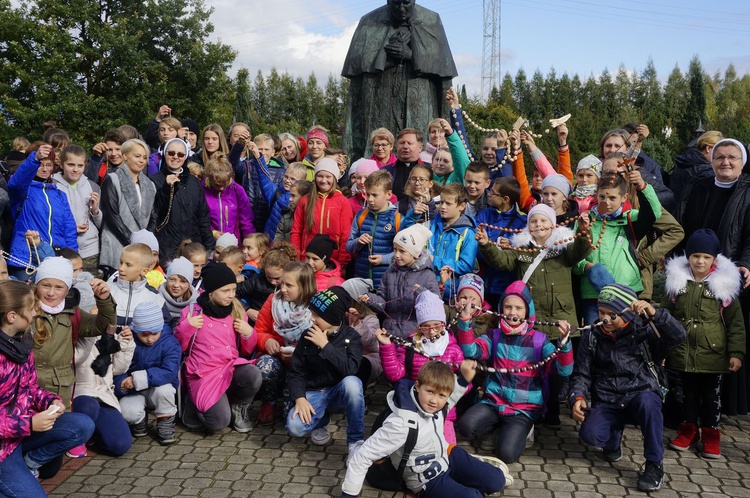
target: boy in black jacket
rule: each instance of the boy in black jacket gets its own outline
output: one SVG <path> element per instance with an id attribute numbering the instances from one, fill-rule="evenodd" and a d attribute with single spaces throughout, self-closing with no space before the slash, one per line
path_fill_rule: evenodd
<path id="1" fill-rule="evenodd" d="M 621 439 L 624 426 L 627 422 L 641 427 L 644 444 L 645 468 L 637 483 L 639 490 L 648 492 L 659 490 L 664 481 L 663 460 L 663 423 L 662 408 L 663 392 L 659 383 L 657 370 L 668 353 L 686 339 L 686 333 L 681 324 L 664 309 L 657 310 L 647 302 L 639 300 L 633 290 L 623 284 L 610 284 L 601 289 L 598 300 L 599 319 L 605 322 L 596 328 L 583 332 L 576 356 L 571 382 L 569 401 L 574 419 L 583 422 L 579 434 L 584 443 L 603 448 L 603 458 L 611 463 L 622 459 Z M 590 390 L 591 396 L 590 412 L 586 394 Z"/>
<path id="2" fill-rule="evenodd" d="M 347 443 L 350 449 L 358 442 L 364 440 L 364 418 L 365 406 L 362 382 L 356 375 L 362 360 L 362 349 L 360 335 L 356 330 L 344 324 L 344 318 L 351 304 L 351 298 L 343 287 L 335 286 L 313 295 L 309 305 L 314 325 L 298 343 L 292 357 L 292 368 L 288 375 L 287 384 L 294 409 L 289 412 L 286 425 L 290 435 L 300 437 L 311 433 L 311 442 L 316 445 L 326 445 L 331 439 L 328 429 L 329 416 L 331 412 L 344 412 L 347 420 Z"/>

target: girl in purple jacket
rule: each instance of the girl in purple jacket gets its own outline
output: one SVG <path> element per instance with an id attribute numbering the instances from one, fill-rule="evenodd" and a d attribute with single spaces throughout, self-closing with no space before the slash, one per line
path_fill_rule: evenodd
<path id="1" fill-rule="evenodd" d="M 203 185 L 211 222 L 211 229 L 213 233 L 214 239 L 218 239 L 223 233 L 232 233 L 239 240 L 243 240 L 247 235 L 256 232 L 253 223 L 254 219 L 250 203 L 246 193 L 242 187 L 233 181 L 234 172 L 230 163 L 224 156 L 216 155 L 209 161 L 205 169 Z"/>
<path id="2" fill-rule="evenodd" d="M 55 474 L 62 464 L 62 457 L 65 451 L 82 444 L 90 438 L 94 430 L 94 423 L 88 416 L 78 413 L 68 413 L 59 397 L 43 390 L 38 386 L 33 354 L 33 342 L 30 330 L 35 314 L 35 300 L 30 287 L 18 281 L 2 281 L 0 288 L 0 496 L 47 497 L 36 477 L 40 475 L 47 478 Z"/>

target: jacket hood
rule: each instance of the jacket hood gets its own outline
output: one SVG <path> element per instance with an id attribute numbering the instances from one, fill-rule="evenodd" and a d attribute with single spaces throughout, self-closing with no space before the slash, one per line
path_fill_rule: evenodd
<path id="1" fill-rule="evenodd" d="M 461 230 L 465 228 L 476 228 L 476 222 L 473 217 L 463 214 L 450 226 L 450 227 L 444 230 Z M 438 220 L 441 228 L 443 227 L 443 222 L 442 218 L 438 216 Z"/>
<path id="2" fill-rule="evenodd" d="M 573 230 L 567 227 L 556 227 L 545 244 L 545 245 L 553 250 L 549 252 L 559 252 L 566 249 L 566 247 L 574 241 L 571 240 L 564 244 L 557 246 L 554 245 L 561 241 L 574 237 L 575 233 Z M 517 234 L 511 239 L 511 243 L 514 248 L 524 248 L 535 244 L 532 236 L 527 225 L 522 232 Z"/>
<path id="3" fill-rule="evenodd" d="M 715 269 L 705 279 L 709 291 L 726 306 L 739 296 L 741 285 L 740 273 L 735 265 L 726 257 L 719 253 L 715 262 Z M 687 282 L 693 279 L 687 256 L 681 256 L 669 260 L 666 265 L 666 275 L 665 290 L 672 299 L 687 287 Z"/>
<path id="4" fill-rule="evenodd" d="M 387 400 L 388 403 L 394 413 L 401 411 L 408 411 L 416 413 L 425 418 L 434 418 L 438 414 L 430 414 L 422 409 L 416 399 L 414 392 L 415 381 L 403 379 L 396 383 L 394 390 L 388 393 Z"/>
<path id="5" fill-rule="evenodd" d="M 502 304 L 507 297 L 512 296 L 516 296 L 523 300 L 527 308 L 527 318 L 531 321 L 535 321 L 536 317 L 534 304 L 531 293 L 526 284 L 522 280 L 517 280 L 509 285 L 501 297 L 500 306 L 502 310 Z"/>
<path id="6" fill-rule="evenodd" d="M 690 147 L 674 159 L 675 167 L 685 169 L 701 165 L 710 166 L 710 164 L 703 154 L 695 148 Z"/>

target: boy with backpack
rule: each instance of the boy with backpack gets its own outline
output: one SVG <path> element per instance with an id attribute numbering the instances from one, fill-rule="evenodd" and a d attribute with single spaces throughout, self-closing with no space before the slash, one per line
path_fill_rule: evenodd
<path id="1" fill-rule="evenodd" d="M 422 367 L 416 382 L 404 380 L 398 382 L 394 391 L 388 393 L 388 406 L 382 426 L 357 448 L 350 451 L 346 476 L 342 488 L 342 498 L 358 497 L 369 468 L 373 465 L 390 467 L 388 473 L 369 479 L 371 483 L 396 489 L 401 488 L 401 478 L 409 490 L 423 498 L 448 497 L 481 497 L 501 491 L 513 481 L 504 462 L 491 457 L 474 457 L 458 446 L 448 445 L 443 434 L 443 420 L 446 407 L 450 408 L 464 393 L 475 374 L 476 362 L 463 360 L 457 377 L 448 364 L 433 360 Z M 389 456 L 391 461 L 377 462 Z"/>
<path id="2" fill-rule="evenodd" d="M 659 373 L 661 361 L 687 337 L 683 326 L 663 308 L 656 309 L 646 301 L 638 300 L 635 291 L 622 284 L 610 284 L 603 288 L 598 297 L 598 311 L 601 324 L 582 333 L 570 386 L 569 401 L 574 419 L 582 423 L 579 434 L 584 443 L 603 448 L 602 458 L 609 462 L 616 462 L 622 459 L 621 439 L 625 423 L 631 423 L 640 427 L 643 436 L 645 468 L 638 480 L 638 489 L 647 492 L 659 490 L 664 482 L 663 457 L 664 452 L 662 403 L 664 395 Z"/>

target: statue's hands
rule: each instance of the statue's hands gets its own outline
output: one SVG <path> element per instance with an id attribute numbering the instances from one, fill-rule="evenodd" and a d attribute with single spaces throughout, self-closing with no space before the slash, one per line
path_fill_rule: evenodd
<path id="1" fill-rule="evenodd" d="M 411 33 L 407 30 L 398 30 L 388 41 L 384 48 L 388 55 L 393 58 L 403 60 L 411 60 L 412 56 L 412 51 L 409 45 L 411 38 Z"/>

